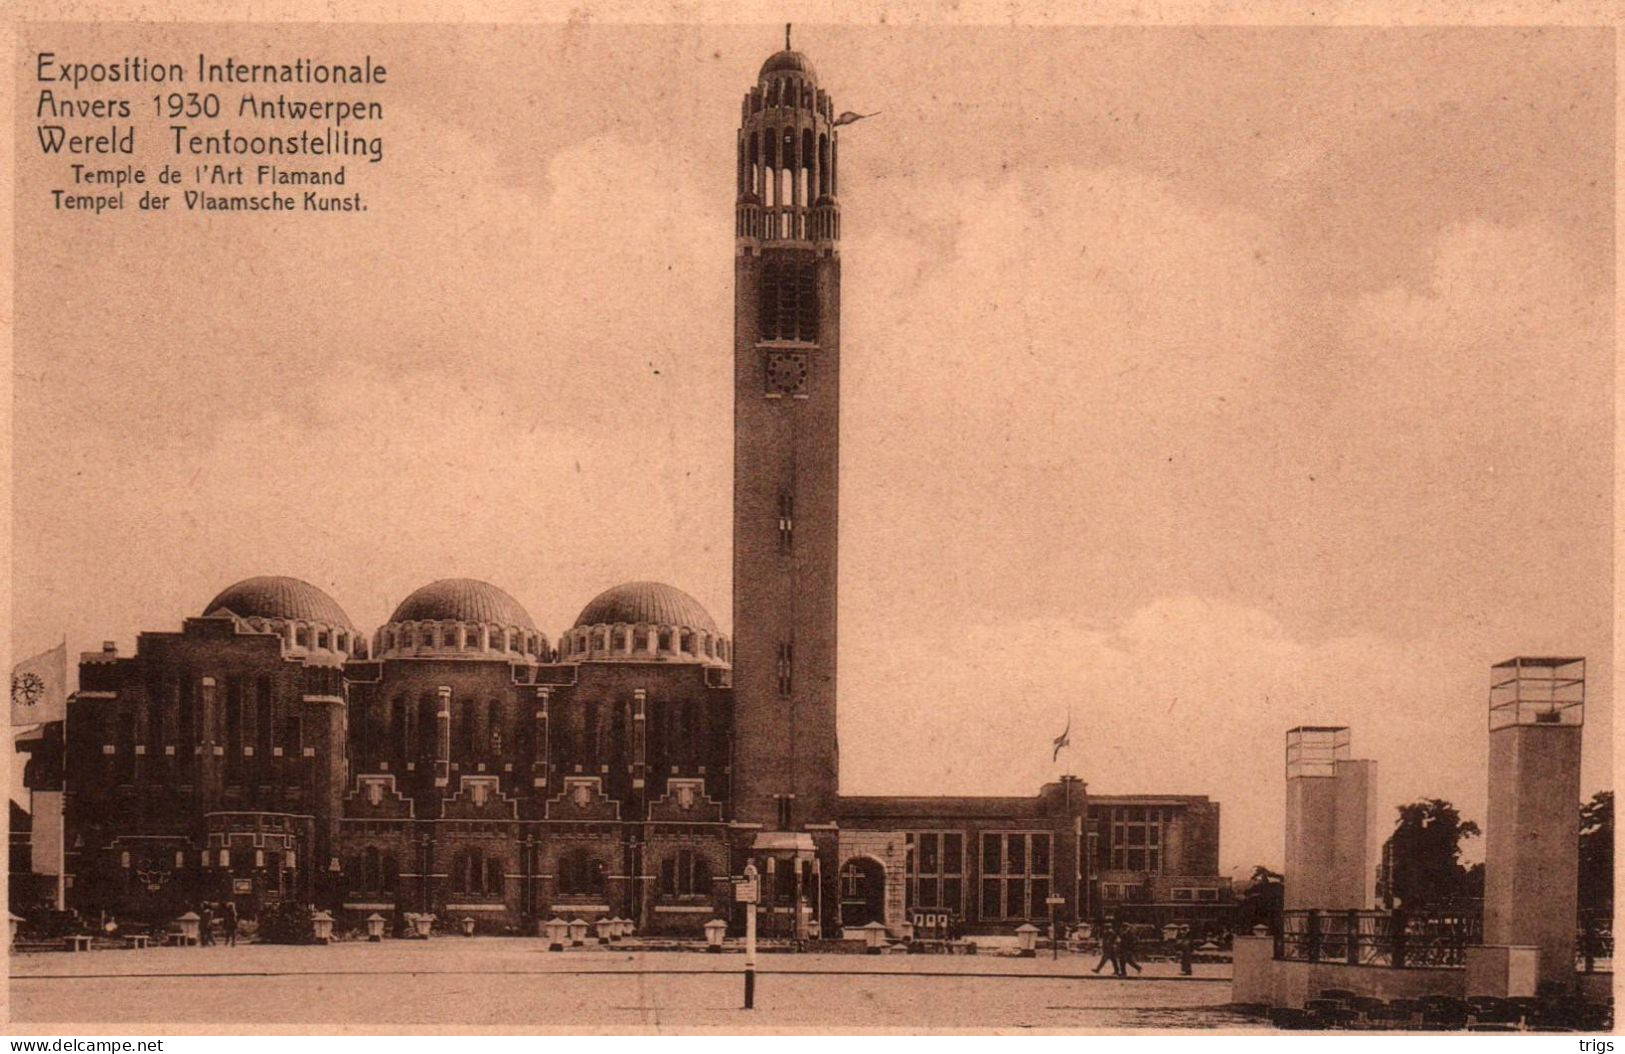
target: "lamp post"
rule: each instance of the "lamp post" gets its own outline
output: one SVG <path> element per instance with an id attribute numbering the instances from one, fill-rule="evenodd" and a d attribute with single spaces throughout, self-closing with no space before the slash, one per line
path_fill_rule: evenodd
<path id="1" fill-rule="evenodd" d="M 1025 923 L 1016 929 L 1019 942 L 1019 957 L 1031 958 L 1036 956 L 1036 937 L 1039 932 L 1038 928 L 1029 923 Z"/>
<path id="2" fill-rule="evenodd" d="M 470 916 L 465 916 L 461 921 L 462 931 L 465 937 L 471 937 L 474 935 L 476 923 L 474 918 Z"/>
<path id="3" fill-rule="evenodd" d="M 713 919 L 704 924 L 704 930 L 707 943 L 707 953 L 721 953 L 723 940 L 726 929 L 726 923 L 720 919 Z"/>
<path id="4" fill-rule="evenodd" d="M 866 946 L 866 954 L 873 955 L 878 955 L 882 953 L 882 948 L 886 934 L 886 927 L 877 920 L 872 920 L 862 928 Z"/>
<path id="5" fill-rule="evenodd" d="M 1060 941 L 1060 934 L 1057 915 L 1059 907 L 1066 902 L 1064 896 L 1052 895 L 1046 897 L 1046 903 L 1050 909 L 1050 933 L 1052 945 L 1052 960 L 1058 961 L 1058 952 Z"/>
<path id="6" fill-rule="evenodd" d="M 599 944 L 608 944 L 616 935 L 616 923 L 614 919 L 606 915 L 595 920 L 594 926 Z"/>
<path id="7" fill-rule="evenodd" d="M 382 942 L 383 934 L 386 921 L 382 916 L 374 912 L 365 920 L 369 942 Z"/>
<path id="8" fill-rule="evenodd" d="M 584 946 L 588 925 L 582 918 L 578 917 L 568 922 L 569 933 L 572 946 L 580 947 Z"/>
<path id="9" fill-rule="evenodd" d="M 756 912 L 759 893 L 759 874 L 754 863 L 748 861 L 743 871 L 743 880 L 736 889 L 736 898 L 746 903 L 746 937 L 744 1009 L 754 1009 L 756 950 Z"/>

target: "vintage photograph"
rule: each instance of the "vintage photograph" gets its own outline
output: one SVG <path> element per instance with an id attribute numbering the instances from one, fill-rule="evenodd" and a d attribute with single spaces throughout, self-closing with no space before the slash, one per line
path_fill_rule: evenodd
<path id="1" fill-rule="evenodd" d="M 1068 24 L 1068 20 L 712 10 L 657 18 L 449 16 L 439 22 L 23 20 L 15 24 L 7 1014 L 14 1034 L 547 1032 L 1602 1033 L 1612 1032 L 1616 30 L 1604 25 Z"/>

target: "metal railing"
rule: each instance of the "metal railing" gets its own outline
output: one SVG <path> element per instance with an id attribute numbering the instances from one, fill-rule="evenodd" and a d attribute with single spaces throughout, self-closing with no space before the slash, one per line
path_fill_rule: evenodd
<path id="1" fill-rule="evenodd" d="M 1328 910 L 1283 910 L 1275 958 L 1293 961 L 1341 963 L 1399 968 L 1465 966 L 1465 948 L 1482 943 L 1482 917 L 1476 913 L 1447 911 L 1411 914 L 1402 911 Z"/>
<path id="2" fill-rule="evenodd" d="M 1613 947 L 1612 922 L 1612 913 L 1586 911 L 1581 913 L 1576 942 L 1577 969 L 1586 973 L 1611 972 Z"/>

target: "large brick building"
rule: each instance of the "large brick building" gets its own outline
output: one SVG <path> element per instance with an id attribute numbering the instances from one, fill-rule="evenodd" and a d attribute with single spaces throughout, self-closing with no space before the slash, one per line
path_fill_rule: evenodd
<path id="1" fill-rule="evenodd" d="M 949 913 L 967 930 L 1005 929 L 1049 917 L 1054 896 L 1065 920 L 1156 909 L 1193 914 L 1228 897 L 1217 871 L 1218 807 L 1200 796 L 1096 797 L 1070 776 L 1028 798 L 892 798 L 840 796 L 836 733 L 840 224 L 836 111 L 805 56 L 788 48 L 770 57 L 742 102 L 736 180 L 734 640 L 693 598 L 668 584 L 628 582 L 593 598 L 558 639 L 548 638 L 521 604 L 496 586 L 466 579 L 430 582 L 368 636 L 319 588 L 291 578 L 253 578 L 225 589 L 174 632 L 142 633 L 132 657 L 106 649 L 83 656 L 68 729 L 70 904 L 128 914 L 173 912 L 204 898 L 237 897 L 246 912 L 292 897 L 359 916 L 423 911 L 525 933 L 549 917 L 627 916 L 645 932 L 696 933 L 708 918 L 734 915 L 730 884 L 750 861 L 763 873 L 764 928 L 770 933 L 827 933 L 878 919 L 895 930 L 914 907 Z"/>

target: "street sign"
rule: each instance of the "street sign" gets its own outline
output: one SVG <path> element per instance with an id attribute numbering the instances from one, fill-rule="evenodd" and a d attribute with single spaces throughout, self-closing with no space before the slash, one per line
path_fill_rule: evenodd
<path id="1" fill-rule="evenodd" d="M 735 883 L 735 901 L 742 903 L 755 904 L 759 898 L 759 883 L 754 880 L 745 880 Z"/>
<path id="2" fill-rule="evenodd" d="M 1054 895 L 1046 897 L 1045 902 L 1047 906 L 1060 906 L 1065 904 L 1065 900 L 1064 896 Z"/>

